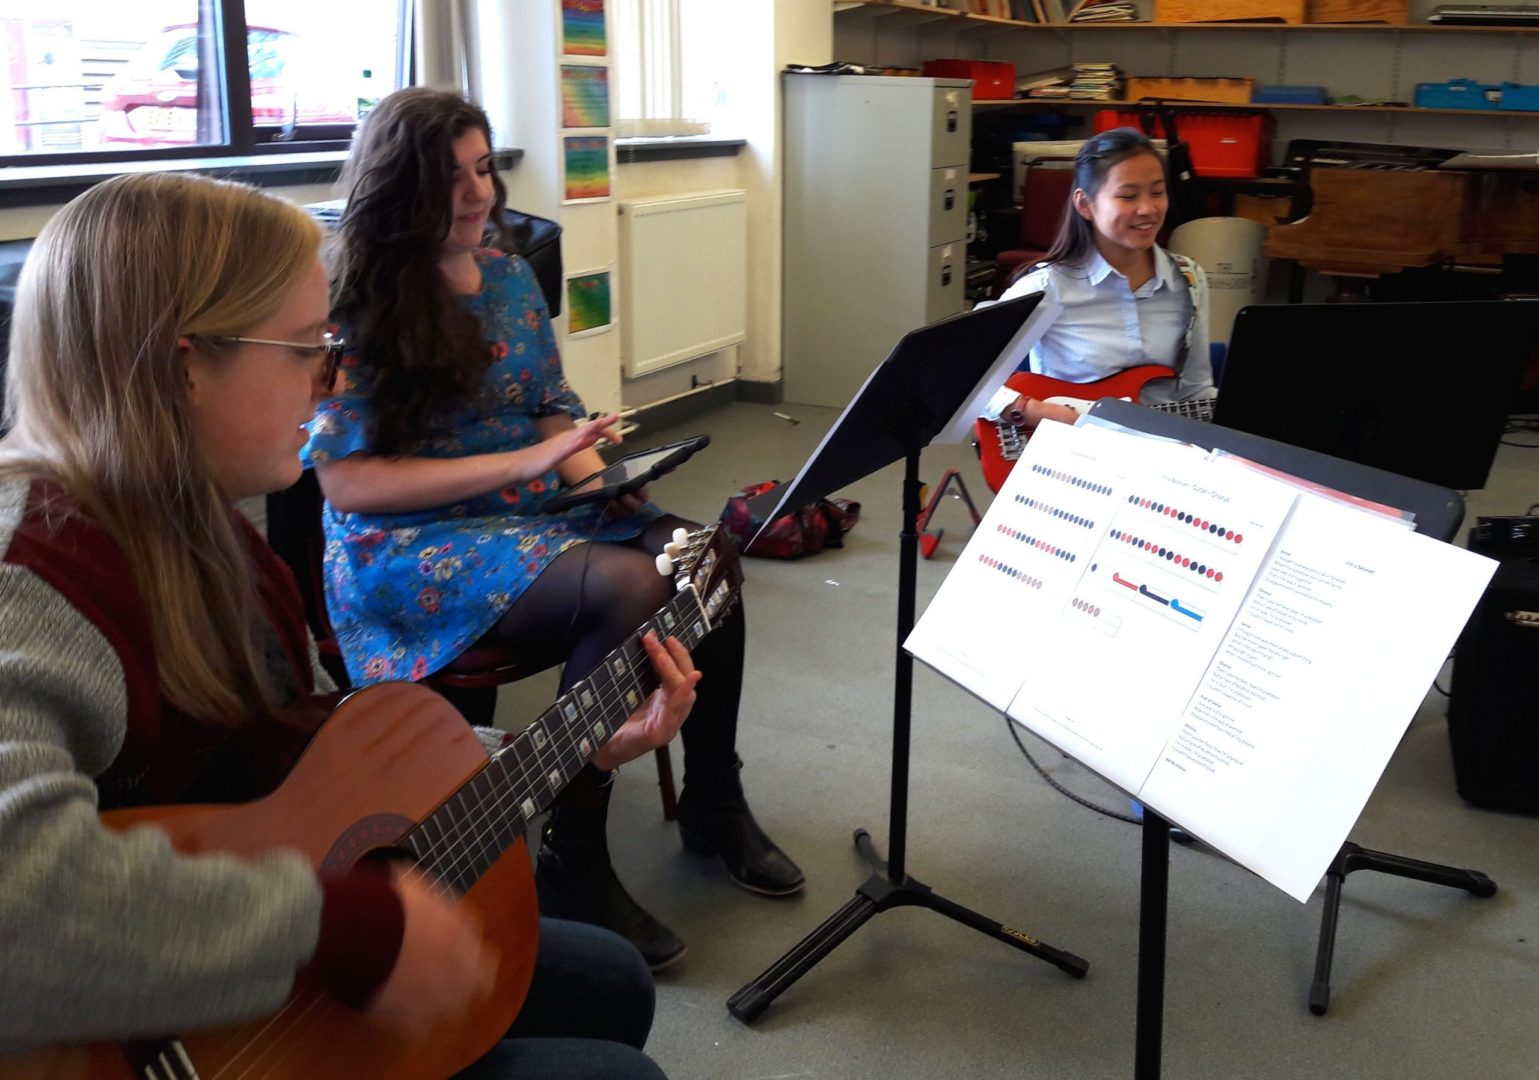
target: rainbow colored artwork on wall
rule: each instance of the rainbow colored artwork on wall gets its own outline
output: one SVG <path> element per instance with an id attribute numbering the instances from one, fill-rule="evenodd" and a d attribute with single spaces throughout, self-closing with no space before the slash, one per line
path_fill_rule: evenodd
<path id="1" fill-rule="evenodd" d="M 608 140 L 607 136 L 570 136 L 563 139 L 565 174 L 565 201 L 601 199 L 608 198 L 611 193 Z"/>
<path id="2" fill-rule="evenodd" d="M 606 128 L 610 126 L 608 67 L 564 64 L 560 66 L 562 110 L 562 126 L 566 128 Z"/>
<path id="3" fill-rule="evenodd" d="M 562 51 L 564 55 L 583 56 L 605 56 L 607 52 L 605 13 L 605 0 L 561 0 L 562 38 Z"/>
<path id="4" fill-rule="evenodd" d="M 611 276 L 608 270 L 570 277 L 567 282 L 568 302 L 568 335 L 572 335 L 605 328 L 611 323 Z"/>

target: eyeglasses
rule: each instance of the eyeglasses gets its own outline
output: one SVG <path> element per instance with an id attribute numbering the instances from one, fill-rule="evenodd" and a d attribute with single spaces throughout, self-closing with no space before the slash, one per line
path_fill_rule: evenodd
<path id="1" fill-rule="evenodd" d="M 325 359 L 322 376 L 324 387 L 328 392 L 334 389 L 342 358 L 347 345 L 346 340 L 325 332 L 319 344 L 225 335 L 204 336 L 203 340 L 218 343 L 258 344 L 291 348 L 303 351 L 318 351 L 324 353 Z"/>

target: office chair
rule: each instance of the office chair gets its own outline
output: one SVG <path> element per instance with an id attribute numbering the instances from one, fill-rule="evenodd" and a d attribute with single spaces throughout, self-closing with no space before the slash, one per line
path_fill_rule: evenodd
<path id="1" fill-rule="evenodd" d="M 1031 162 L 1026 168 L 1022 188 L 1022 215 L 1018 248 L 999 252 L 996 256 L 996 272 L 993 294 L 995 298 L 1002 296 L 1018 266 L 1031 266 L 1044 257 L 1054 242 L 1064 210 L 1073 189 L 1074 172 L 1072 158 L 1043 157 Z"/>

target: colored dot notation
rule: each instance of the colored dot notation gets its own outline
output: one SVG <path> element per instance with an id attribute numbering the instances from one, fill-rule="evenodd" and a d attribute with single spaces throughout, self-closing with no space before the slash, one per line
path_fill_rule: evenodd
<path id="1" fill-rule="evenodd" d="M 1043 582 L 1039 579 L 994 557 L 981 553 L 978 557 L 981 563 L 995 570 L 1032 588 L 1040 590 L 1043 586 Z"/>
<path id="2" fill-rule="evenodd" d="M 1075 609 L 1093 617 L 1100 617 L 1101 613 L 1100 607 L 1080 598 L 1074 598 L 1071 602 L 1071 606 Z"/>
<path id="3" fill-rule="evenodd" d="M 1216 582 L 1222 582 L 1224 574 L 1205 564 L 1160 545 L 1153 541 L 1114 529 L 1109 532 L 1110 539 L 1122 541 L 1171 562 L 1173 566 L 1179 566 Z"/>
<path id="4" fill-rule="evenodd" d="M 1220 539 L 1239 544 L 1243 542 L 1243 535 L 1214 522 L 1157 501 L 1135 495 L 1128 495 L 1129 504 L 1166 516 L 1182 523 L 1189 524 Z"/>
<path id="5" fill-rule="evenodd" d="M 1077 561 L 1077 555 L 1042 539 L 1033 537 L 1019 530 L 1003 524 L 999 524 L 996 529 L 1002 534 L 1050 555 L 1063 559 L 1071 563 Z"/>
<path id="6" fill-rule="evenodd" d="M 1014 496 L 1015 502 L 1027 508 L 1087 529 L 1092 529 L 1096 526 L 1093 520 L 1056 507 L 1041 500 L 1018 494 Z"/>
<path id="7" fill-rule="evenodd" d="M 1069 484 L 1095 494 L 1108 495 L 1112 493 L 1111 486 L 1095 482 L 1066 471 L 1052 468 L 1041 464 L 1033 464 L 1031 468 L 1033 472 L 1057 481 Z"/>

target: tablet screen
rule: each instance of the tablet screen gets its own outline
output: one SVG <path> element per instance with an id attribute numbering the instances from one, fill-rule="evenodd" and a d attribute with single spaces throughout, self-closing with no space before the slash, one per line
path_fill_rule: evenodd
<path id="1" fill-rule="evenodd" d="M 616 462 L 566 491 L 574 496 L 647 476 L 649 470 L 661 461 L 677 453 L 678 446 L 669 446 L 653 450 L 641 452 Z"/>

